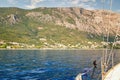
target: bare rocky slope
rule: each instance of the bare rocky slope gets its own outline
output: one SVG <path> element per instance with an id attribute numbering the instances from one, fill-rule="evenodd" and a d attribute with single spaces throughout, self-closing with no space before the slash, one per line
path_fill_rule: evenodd
<path id="1" fill-rule="evenodd" d="M 39 22 L 49 23 L 49 22 L 53 23 L 57 25 L 64 26 L 71 29 L 77 29 L 81 31 L 89 32 L 95 34 L 100 35 L 104 33 L 105 34 L 107 29 L 112 34 L 114 34 L 115 33 L 117 28 L 120 24 L 120 14 L 114 13 L 114 12 L 99 10 L 86 10 L 82 8 L 43 8 L 41 9 L 37 11 L 35 11 L 29 12 L 25 15 L 31 19 L 33 19 Z M 43 12 L 42 13 L 42 9 L 44 11 L 46 9 L 48 10 L 48 14 Z"/>

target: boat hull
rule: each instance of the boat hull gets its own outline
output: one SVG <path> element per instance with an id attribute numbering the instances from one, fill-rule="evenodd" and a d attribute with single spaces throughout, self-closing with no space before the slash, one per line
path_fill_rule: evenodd
<path id="1" fill-rule="evenodd" d="M 118 64 L 109 70 L 106 74 L 104 80 L 120 80 L 120 63 Z"/>

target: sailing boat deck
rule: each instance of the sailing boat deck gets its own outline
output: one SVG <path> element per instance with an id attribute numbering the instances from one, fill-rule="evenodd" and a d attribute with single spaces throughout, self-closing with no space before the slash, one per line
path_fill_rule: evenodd
<path id="1" fill-rule="evenodd" d="M 106 73 L 105 78 L 104 80 L 120 80 L 120 63 L 118 64 L 112 68 Z"/>

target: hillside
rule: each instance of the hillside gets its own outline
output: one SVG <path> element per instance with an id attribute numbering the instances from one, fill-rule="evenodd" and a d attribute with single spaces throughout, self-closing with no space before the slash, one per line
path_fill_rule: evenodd
<path id="1" fill-rule="evenodd" d="M 0 47 L 3 48 L 49 48 L 84 48 L 82 49 L 89 48 L 99 48 L 101 47 L 102 37 L 107 34 L 107 30 L 105 29 L 108 29 L 110 33 L 110 41 L 113 41 L 113 37 L 115 34 L 117 30 L 117 28 L 120 24 L 120 14 L 108 11 L 96 10 L 91 10 L 93 11 L 82 9 L 84 8 L 38 8 L 30 10 L 26 10 L 17 8 L 0 8 Z M 120 30 L 119 33 L 120 35 Z"/>

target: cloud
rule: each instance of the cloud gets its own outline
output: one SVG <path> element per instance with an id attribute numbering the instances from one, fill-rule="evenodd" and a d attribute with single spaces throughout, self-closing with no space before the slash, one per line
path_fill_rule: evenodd
<path id="1" fill-rule="evenodd" d="M 70 0 L 74 5 L 74 3 L 77 4 L 81 2 L 82 3 L 95 2 L 97 1 L 95 0 Z"/>
<path id="2" fill-rule="evenodd" d="M 27 8 L 32 9 L 37 7 L 37 4 L 45 0 L 30 0 L 30 5 L 26 5 Z"/>
<path id="3" fill-rule="evenodd" d="M 72 0 L 71 3 L 77 5 L 75 4 L 79 4 L 80 0 Z"/>
<path id="4" fill-rule="evenodd" d="M 94 9 L 94 5 L 96 1 L 97 0 L 60 0 L 62 1 L 54 0 L 29 0 L 30 4 L 25 6 L 27 7 L 25 8 L 29 9 L 33 9 L 39 6 L 48 7 L 81 7 L 87 9 L 91 9 L 89 10 L 93 9 L 92 10 Z M 38 6 L 38 4 L 39 4 L 39 5 Z M 52 4 L 53 4 L 53 5 L 52 6 Z M 92 5 L 91 6 L 91 4 L 92 4 Z"/>
<path id="5" fill-rule="evenodd" d="M 87 9 L 92 10 L 96 9 L 94 7 L 96 0 L 68 0 L 72 2 L 70 3 L 74 6 L 81 7 Z M 91 6 L 91 4 L 92 4 L 92 5 Z"/>
<path id="6" fill-rule="evenodd" d="M 28 9 L 32 9 L 37 7 L 34 5 L 28 5 L 26 6 Z"/>
<path id="7" fill-rule="evenodd" d="M 92 6 L 89 4 L 82 3 L 77 6 L 90 10 L 94 10 L 95 9 L 94 6 Z"/>
<path id="8" fill-rule="evenodd" d="M 36 5 L 38 3 L 44 1 L 42 0 L 31 0 L 31 4 L 34 5 Z"/>
<path id="9" fill-rule="evenodd" d="M 19 1 L 16 0 L 7 0 L 8 3 L 14 5 Z"/>
<path id="10" fill-rule="evenodd" d="M 96 0 L 82 0 L 80 1 L 87 2 L 96 2 Z"/>

